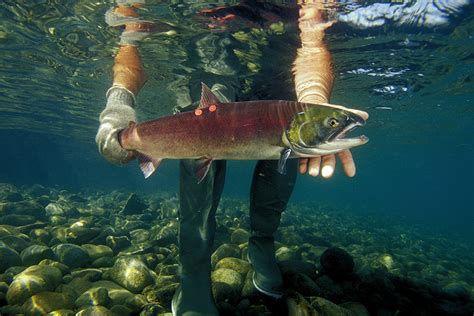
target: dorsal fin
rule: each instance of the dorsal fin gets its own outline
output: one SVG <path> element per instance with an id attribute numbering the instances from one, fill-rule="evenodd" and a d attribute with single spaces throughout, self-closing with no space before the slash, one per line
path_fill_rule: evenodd
<path id="1" fill-rule="evenodd" d="M 198 107 L 199 108 L 206 108 L 210 106 L 211 105 L 216 105 L 220 103 L 220 102 L 216 96 L 210 89 L 206 84 L 202 83 L 201 82 L 202 86 L 200 103 Z"/>

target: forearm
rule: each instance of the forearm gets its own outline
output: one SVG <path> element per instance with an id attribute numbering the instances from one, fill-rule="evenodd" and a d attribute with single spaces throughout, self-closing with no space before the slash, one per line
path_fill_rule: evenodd
<path id="1" fill-rule="evenodd" d="M 329 101 L 334 79 L 331 62 L 331 56 L 324 42 L 325 29 L 329 26 L 322 23 L 317 9 L 307 7 L 303 7 L 301 10 L 299 23 L 301 46 L 297 51 L 297 55 L 293 66 L 296 94 L 299 102 L 316 103 L 326 103 Z"/>

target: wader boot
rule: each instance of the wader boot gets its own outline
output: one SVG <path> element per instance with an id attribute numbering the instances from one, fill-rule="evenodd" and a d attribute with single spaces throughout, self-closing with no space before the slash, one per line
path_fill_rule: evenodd
<path id="1" fill-rule="evenodd" d="M 226 161 L 213 161 L 205 178 L 198 185 L 195 173 L 195 169 L 199 162 L 195 160 L 180 160 L 180 193 L 179 230 L 178 234 L 180 266 L 180 286 L 176 291 L 172 300 L 172 310 L 173 316 L 209 316 L 219 315 L 213 297 L 211 285 L 211 254 L 216 228 L 215 215 L 223 189 L 225 177 Z M 221 84 L 214 84 L 212 90 L 222 102 L 229 102 L 235 98 L 233 90 Z M 194 110 L 194 105 L 184 110 Z"/>
<path id="2" fill-rule="evenodd" d="M 257 290 L 262 293 L 275 298 L 280 298 L 283 294 L 283 279 L 275 257 L 274 234 L 279 226 L 281 214 L 285 209 L 294 187 L 297 173 L 298 159 L 289 159 L 286 166 L 287 172 L 283 175 L 278 172 L 278 160 L 260 161 L 258 162 L 255 170 L 251 188 L 250 199 L 250 219 L 252 234 L 249 239 L 248 250 L 248 258 L 254 270 L 253 279 L 253 283 Z"/>

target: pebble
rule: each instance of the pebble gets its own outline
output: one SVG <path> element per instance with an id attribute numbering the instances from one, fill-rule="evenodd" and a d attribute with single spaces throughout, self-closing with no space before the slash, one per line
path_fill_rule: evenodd
<path id="1" fill-rule="evenodd" d="M 41 261 L 45 259 L 51 259 L 56 260 L 56 256 L 51 248 L 41 245 L 31 245 L 23 250 L 20 255 L 23 265 L 27 266 L 31 266 L 37 264 Z"/>
<path id="2" fill-rule="evenodd" d="M 212 290 L 216 301 L 221 301 L 228 300 L 231 302 L 238 302 L 243 285 L 243 279 L 241 275 L 237 272 L 231 269 L 222 268 L 212 272 L 211 276 L 212 282 Z"/>
<path id="3" fill-rule="evenodd" d="M 60 262 L 70 267 L 70 268 L 74 268 L 85 267 L 90 262 L 90 258 L 87 251 L 77 245 L 68 243 L 65 243 L 54 246 L 53 250 Z"/>
<path id="4" fill-rule="evenodd" d="M 7 269 L 12 266 L 18 266 L 22 264 L 22 261 L 19 254 L 14 250 L 6 246 L 0 246 L 0 273 L 2 273 Z"/>
<path id="5" fill-rule="evenodd" d="M 22 306 L 24 310 L 26 315 L 37 316 L 35 315 L 41 316 L 49 313 L 56 310 L 61 309 L 74 309 L 74 303 L 72 299 L 68 296 L 61 293 L 45 291 L 34 295 L 25 302 Z"/>

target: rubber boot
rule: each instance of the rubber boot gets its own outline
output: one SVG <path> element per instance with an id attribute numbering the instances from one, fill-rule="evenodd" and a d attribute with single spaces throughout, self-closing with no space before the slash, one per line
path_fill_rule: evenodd
<path id="1" fill-rule="evenodd" d="M 297 173 L 297 159 L 292 159 L 287 161 L 286 170 L 286 174 L 280 174 L 278 171 L 278 161 L 259 161 L 255 169 L 251 188 L 250 201 L 250 218 L 252 234 L 249 239 L 248 250 L 248 258 L 254 270 L 253 279 L 253 284 L 259 292 L 277 299 L 283 295 L 283 279 L 275 257 L 274 235 L 280 223 L 281 213 L 285 210 L 294 187 Z"/>

